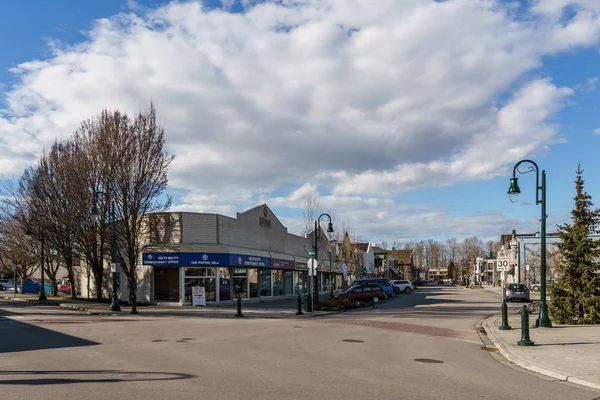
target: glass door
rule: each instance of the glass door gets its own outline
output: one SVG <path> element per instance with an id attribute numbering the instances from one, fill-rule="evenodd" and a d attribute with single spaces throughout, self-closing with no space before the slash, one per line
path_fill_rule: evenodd
<path id="1" fill-rule="evenodd" d="M 250 269 L 248 270 L 249 280 L 249 297 L 252 298 L 258 298 L 259 296 L 259 270 L 255 269 Z"/>
<path id="2" fill-rule="evenodd" d="M 175 267 L 154 267 L 154 301 L 173 302 L 179 302 L 179 268 Z"/>
<path id="3" fill-rule="evenodd" d="M 246 268 L 232 268 L 231 273 L 233 284 L 234 297 L 237 298 L 238 296 L 244 299 L 248 299 L 248 279 L 247 272 L 248 272 Z"/>

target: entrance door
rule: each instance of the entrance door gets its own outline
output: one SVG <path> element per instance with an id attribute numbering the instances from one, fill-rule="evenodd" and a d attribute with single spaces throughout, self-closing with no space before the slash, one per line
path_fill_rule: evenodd
<path id="1" fill-rule="evenodd" d="M 180 302 L 179 293 L 179 268 L 175 267 L 154 267 L 154 301 L 173 302 Z"/>
<path id="2" fill-rule="evenodd" d="M 248 285 L 247 268 L 232 268 L 231 271 L 233 286 L 234 294 L 235 298 L 240 297 L 243 299 L 248 299 Z"/>

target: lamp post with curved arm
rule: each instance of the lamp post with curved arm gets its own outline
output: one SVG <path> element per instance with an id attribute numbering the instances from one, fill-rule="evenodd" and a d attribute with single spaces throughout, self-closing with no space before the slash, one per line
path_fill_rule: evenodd
<path id="1" fill-rule="evenodd" d="M 107 194 L 101 191 L 94 192 L 93 200 L 90 211 L 90 217 L 96 222 L 99 220 L 100 216 L 97 209 L 97 199 L 99 195 L 104 196 L 106 200 L 110 201 L 111 238 L 111 266 L 116 264 L 116 236 L 115 223 L 116 225 L 115 216 L 115 204 L 114 200 L 110 200 L 108 196 Z M 118 302 L 117 281 L 117 271 L 112 272 L 113 289 L 112 300 L 110 308 L 111 311 L 122 311 Z"/>
<path id="2" fill-rule="evenodd" d="M 314 222 L 314 256 L 318 266 L 318 242 L 320 238 L 320 222 L 323 217 L 327 217 L 329 221 L 328 226 L 327 233 L 333 233 L 334 231 L 330 215 L 326 213 L 322 213 Z M 319 289 L 318 280 L 318 274 L 315 274 L 315 282 L 314 299 L 313 304 L 316 304 L 318 301 L 318 287 Z"/>
<path id="3" fill-rule="evenodd" d="M 540 182 L 540 171 L 538 165 L 532 160 L 525 159 L 518 162 L 513 169 L 513 176 L 510 180 L 510 186 L 508 190 L 510 201 L 514 203 L 518 200 L 518 196 L 521 192 L 518 183 L 518 179 L 515 173 L 524 174 L 536 171 L 536 204 L 541 204 L 541 281 L 540 310 L 539 315 L 536 321 L 536 327 L 553 327 L 548 312 L 546 297 L 546 221 L 547 217 L 546 212 L 546 174 L 545 170 L 541 170 L 541 185 Z M 519 166 L 524 163 L 532 164 L 525 170 L 519 170 Z"/>

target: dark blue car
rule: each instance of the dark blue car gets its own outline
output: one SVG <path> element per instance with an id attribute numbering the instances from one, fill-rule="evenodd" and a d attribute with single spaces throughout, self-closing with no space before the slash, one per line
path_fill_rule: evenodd
<path id="1" fill-rule="evenodd" d="M 373 279 L 363 279 L 354 281 L 353 285 L 372 284 L 376 284 L 382 287 L 387 296 L 393 296 L 394 292 L 392 285 L 389 280 L 389 279 L 380 278 L 377 278 Z"/>

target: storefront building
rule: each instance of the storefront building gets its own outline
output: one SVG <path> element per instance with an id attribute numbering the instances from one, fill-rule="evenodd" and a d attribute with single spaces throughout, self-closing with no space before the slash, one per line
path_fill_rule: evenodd
<path id="1" fill-rule="evenodd" d="M 284 298 L 306 293 L 308 277 L 308 252 L 312 250 L 312 240 L 310 234 L 306 237 L 290 234 L 267 206 L 263 205 L 241 213 L 237 213 L 236 218 L 216 214 L 194 213 L 164 213 L 159 216 L 164 221 L 151 236 L 140 260 L 140 283 L 138 287 L 138 298 L 153 303 L 174 303 L 184 305 L 191 305 L 192 286 L 204 287 L 207 304 L 234 302 L 238 297 L 245 301 L 254 301 Z M 326 236 L 323 231 L 321 237 L 325 239 L 319 249 L 319 291 L 326 294 L 342 280 L 335 277 L 342 273 L 335 261 L 334 248 L 330 256 Z M 121 289 L 121 299 L 128 295 L 125 287 Z"/>

